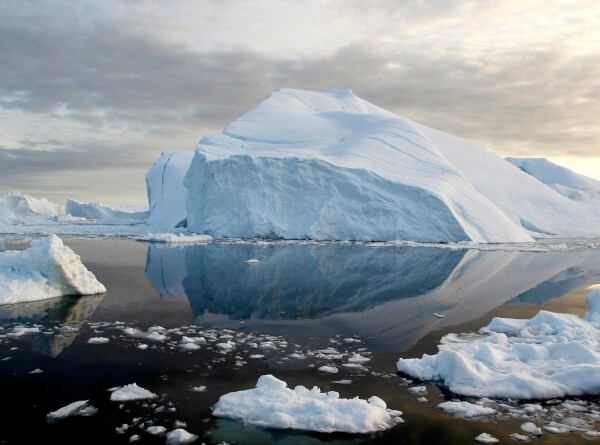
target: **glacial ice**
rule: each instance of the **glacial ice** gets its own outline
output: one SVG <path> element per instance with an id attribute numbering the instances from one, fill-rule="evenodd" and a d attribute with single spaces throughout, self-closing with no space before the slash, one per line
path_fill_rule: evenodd
<path id="1" fill-rule="evenodd" d="M 77 201 L 69 198 L 66 203 L 66 213 L 74 217 L 80 217 L 88 219 L 113 220 L 146 220 L 149 216 L 149 212 L 147 206 L 129 205 L 130 206 L 107 205 L 100 203 L 90 203 Z"/>
<path id="2" fill-rule="evenodd" d="M 81 263 L 80 258 L 54 234 L 48 237 L 32 241 L 30 248 L 23 251 L 10 251 L 0 252 L 0 304 L 8 304 L 41 300 L 66 295 L 91 295 L 106 292 L 105 288 L 85 266 Z"/>
<path id="3" fill-rule="evenodd" d="M 238 419 L 255 426 L 282 429 L 293 429 L 326 433 L 337 432 L 358 433 L 362 434 L 385 430 L 402 421 L 401 412 L 388 409 L 384 401 L 374 395 L 366 401 L 358 398 L 348 399 L 339 398 L 339 394 L 334 391 L 323 393 L 316 386 L 311 390 L 299 385 L 294 389 L 287 388 L 287 384 L 271 375 L 264 375 L 259 378 L 256 388 L 224 394 L 213 408 L 213 416 Z"/>
<path id="4" fill-rule="evenodd" d="M 157 395 L 146 389 L 138 386 L 136 383 L 132 383 L 119 388 L 115 388 L 111 392 L 110 400 L 116 402 L 133 401 L 151 399 L 158 397 Z"/>
<path id="5" fill-rule="evenodd" d="M 186 204 L 187 191 L 182 183 L 191 163 L 194 153 L 182 151 L 169 151 L 161 154 L 146 175 L 147 192 L 150 210 L 149 224 L 160 227 L 184 227 L 187 221 Z"/>
<path id="6" fill-rule="evenodd" d="M 406 240 L 422 242 L 474 242 L 479 243 L 530 242 L 542 234 L 591 235 L 600 233 L 596 222 L 600 214 L 599 206 L 571 200 L 489 151 L 472 142 L 417 124 L 360 99 L 347 90 L 333 90 L 323 93 L 286 89 L 275 90 L 261 105 L 231 123 L 220 133 L 210 133 L 200 140 L 194 155 L 186 152 L 165 152 L 146 175 L 151 211 L 150 223 L 170 227 L 186 224 L 189 230 L 218 237 L 307 239 L 322 240 Z"/>
<path id="7" fill-rule="evenodd" d="M 33 217 L 49 217 L 65 215 L 65 207 L 51 201 L 41 198 L 37 198 L 27 195 L 22 195 L 17 190 L 0 195 L 0 222 L 7 223 L 11 223 Z"/>
<path id="8" fill-rule="evenodd" d="M 480 329 L 478 337 L 449 334 L 442 338 L 438 353 L 434 355 L 424 354 L 421 359 L 400 359 L 397 364 L 397 370 L 419 379 L 440 381 L 455 393 L 467 396 L 521 399 L 545 399 L 558 397 L 600 394 L 600 288 L 587 295 L 588 304 L 591 310 L 582 319 L 574 315 L 541 311 L 530 320 L 495 317 L 488 326 Z"/>

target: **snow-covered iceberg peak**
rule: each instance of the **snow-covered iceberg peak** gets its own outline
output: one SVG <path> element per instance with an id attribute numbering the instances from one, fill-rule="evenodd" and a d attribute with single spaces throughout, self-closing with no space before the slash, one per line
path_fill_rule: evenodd
<path id="1" fill-rule="evenodd" d="M 23 251 L 10 251 L 0 252 L 0 304 L 6 304 L 39 300 L 66 295 L 90 295 L 106 292 L 105 288 L 85 266 L 81 263 L 80 258 L 54 234 L 48 237 L 33 241 L 30 248 Z"/>
<path id="2" fill-rule="evenodd" d="M 430 242 L 442 241 L 519 242 L 532 240 L 525 230 L 505 215 L 495 204 L 479 193 L 415 123 L 373 105 L 357 97 L 348 90 L 334 90 L 323 93 L 280 88 L 257 107 L 226 126 L 222 133 L 211 133 L 200 140 L 184 182 L 187 192 L 188 230 L 218 237 L 247 237 L 377 240 L 401 239 Z"/>
<path id="3" fill-rule="evenodd" d="M 363 400 L 356 397 L 352 399 L 342 399 L 335 390 L 323 394 L 317 386 L 309 390 L 303 386 L 298 386 L 294 389 L 287 388 L 287 383 L 278 379 L 271 375 L 262 375 L 253 389 L 224 394 L 213 408 L 213 416 L 238 419 L 250 424 L 265 428 L 293 429 L 326 433 L 341 432 L 362 434 L 385 430 L 401 422 L 401 412 L 388 409 L 384 401 L 376 396 Z"/>
<path id="4" fill-rule="evenodd" d="M 479 337 L 450 334 L 442 337 L 437 355 L 425 355 L 420 359 L 400 359 L 397 364 L 397 370 L 423 380 L 440 380 L 453 392 L 468 396 L 522 399 L 537 399 L 600 394 L 600 288 L 587 295 L 587 300 L 591 311 L 582 319 L 574 315 L 541 311 L 531 319 L 494 318 L 488 326 L 481 329 Z"/>

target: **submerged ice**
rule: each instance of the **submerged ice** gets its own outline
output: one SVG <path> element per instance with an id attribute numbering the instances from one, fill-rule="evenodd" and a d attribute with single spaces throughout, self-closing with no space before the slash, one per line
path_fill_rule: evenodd
<path id="1" fill-rule="evenodd" d="M 455 393 L 468 396 L 522 399 L 543 399 L 570 396 L 600 394 L 600 288 L 586 296 L 590 309 L 583 319 L 573 315 L 541 311 L 531 319 L 494 318 L 488 326 L 481 329 L 478 337 L 450 334 L 443 337 L 437 355 L 425 355 L 420 359 L 400 359 L 397 364 L 397 370 L 419 379 L 440 381 Z"/>
<path id="2" fill-rule="evenodd" d="M 33 241 L 30 248 L 23 251 L 10 251 L 0 252 L 0 304 L 7 304 L 34 301 L 66 295 L 92 295 L 106 292 L 106 289 L 86 267 L 81 263 L 80 258 L 54 234 L 48 237 Z"/>

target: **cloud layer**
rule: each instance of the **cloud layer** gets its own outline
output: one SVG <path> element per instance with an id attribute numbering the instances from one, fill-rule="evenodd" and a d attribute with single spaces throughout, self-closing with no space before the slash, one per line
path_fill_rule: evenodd
<path id="1" fill-rule="evenodd" d="M 59 182 L 52 191 L 34 183 L 36 175 L 62 174 L 65 188 L 69 186 L 68 172 L 109 170 L 120 166 L 145 171 L 163 149 L 191 149 L 206 131 L 217 130 L 257 104 L 273 89 L 283 87 L 313 89 L 350 88 L 360 97 L 429 126 L 472 139 L 503 155 L 582 159 L 599 164 L 600 128 L 595 120 L 600 113 L 600 63 L 598 6 L 582 2 L 571 8 L 531 3 L 524 7 L 512 2 L 492 2 L 482 7 L 480 2 L 409 2 L 398 8 L 397 2 L 345 2 L 337 1 L 297 4 L 285 10 L 280 2 L 260 1 L 182 2 L 176 10 L 151 1 L 112 2 L 98 7 L 98 3 L 18 2 L 9 0 L 0 4 L 0 149 L 0 189 L 12 188 L 18 176 L 30 176 L 31 192 L 43 195 L 61 194 Z M 136 184 L 143 201 L 143 174 L 130 177 Z M 107 190 L 107 201 L 120 201 Z M 305 22 L 297 22 L 303 10 Z"/>

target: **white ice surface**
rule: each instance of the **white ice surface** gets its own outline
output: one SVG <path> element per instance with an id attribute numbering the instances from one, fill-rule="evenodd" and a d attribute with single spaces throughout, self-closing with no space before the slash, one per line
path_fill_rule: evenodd
<path id="1" fill-rule="evenodd" d="M 95 414 L 98 410 L 96 408 L 89 404 L 89 400 L 83 400 L 74 402 L 61 408 L 56 411 L 47 414 L 47 419 L 51 421 L 55 421 L 71 416 L 79 415 L 83 416 L 87 416 Z"/>
<path id="2" fill-rule="evenodd" d="M 271 375 L 262 375 L 253 389 L 229 393 L 222 396 L 213 408 L 213 416 L 243 420 L 246 423 L 261 427 L 324 432 L 368 433 L 387 429 L 402 421 L 400 412 L 387 409 L 385 402 L 379 398 L 374 396 L 367 401 L 358 398 L 350 399 L 339 398 L 339 393 L 332 391 L 324 394 L 316 386 L 311 390 L 299 385 L 294 390 L 287 388 L 287 384 Z"/>
<path id="3" fill-rule="evenodd" d="M 130 401 L 150 399 L 158 397 L 158 396 L 150 391 L 138 386 L 136 383 L 133 383 L 116 389 L 111 393 L 110 400 L 116 402 Z"/>
<path id="4" fill-rule="evenodd" d="M 183 223 L 187 219 L 186 206 L 186 200 L 187 192 L 183 185 L 183 179 L 192 161 L 194 154 L 190 152 L 178 151 L 169 151 L 161 154 L 146 175 L 146 180 L 150 214 L 149 223 L 154 226 L 173 228 Z"/>
<path id="5" fill-rule="evenodd" d="M 449 334 L 443 337 L 437 355 L 425 355 L 420 359 L 400 359 L 397 364 L 397 370 L 420 379 L 441 381 L 452 391 L 458 394 L 481 397 L 494 397 L 518 399 L 543 399 L 577 395 L 600 394 L 600 290 L 595 290 L 586 297 L 591 310 L 583 319 L 573 315 L 541 311 L 530 320 L 501 318 L 495 317 L 489 325 L 479 331 L 479 336 Z"/>
<path id="6" fill-rule="evenodd" d="M 176 445 L 187 444 L 192 443 L 197 440 L 198 436 L 190 433 L 183 428 L 179 428 L 174 430 L 167 433 L 166 438 L 166 443 L 169 445 Z"/>
<path id="7" fill-rule="evenodd" d="M 41 300 L 66 295 L 90 295 L 106 292 L 105 288 L 81 262 L 79 257 L 68 247 L 63 244 L 61 239 L 53 234 L 48 237 L 33 241 L 30 248 L 23 251 L 10 251 L 0 252 L 0 304 L 8 304 Z"/>
<path id="8" fill-rule="evenodd" d="M 21 195 L 18 191 L 14 191 L 0 195 L 0 222 L 7 223 L 18 221 L 34 219 L 41 217 L 49 217 L 65 215 L 65 207 L 51 201 L 41 198 L 37 198 L 27 195 Z"/>
<path id="9" fill-rule="evenodd" d="M 438 408 L 456 415 L 462 417 L 469 418 L 481 416 L 490 415 L 496 413 L 494 409 L 471 403 L 462 401 L 449 401 L 438 404 Z"/>
<path id="10" fill-rule="evenodd" d="M 107 205 L 100 203 L 90 203 L 77 201 L 69 198 L 66 203 L 66 213 L 74 217 L 80 217 L 88 219 L 111 220 L 146 220 L 149 216 L 148 206 L 137 206 L 133 205 L 129 206 Z"/>
<path id="11" fill-rule="evenodd" d="M 187 233 L 149 233 L 136 239 L 142 241 L 161 243 L 182 244 L 186 244 L 209 243 L 214 239 L 208 235 L 203 235 Z"/>

